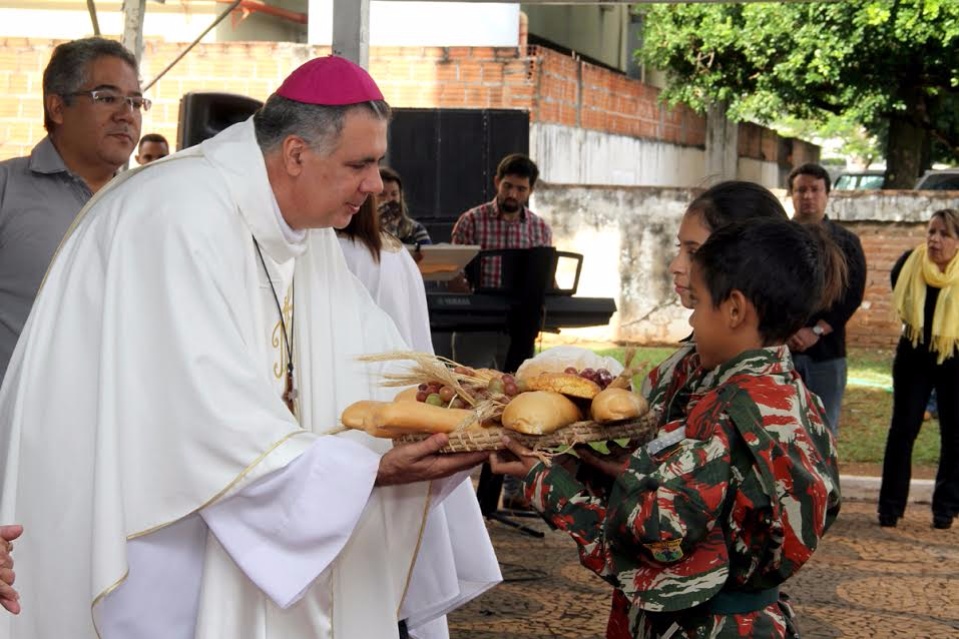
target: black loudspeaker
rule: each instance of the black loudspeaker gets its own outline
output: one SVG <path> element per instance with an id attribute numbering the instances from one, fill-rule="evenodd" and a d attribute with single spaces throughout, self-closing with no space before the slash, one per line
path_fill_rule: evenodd
<path id="1" fill-rule="evenodd" d="M 234 124 L 246 120 L 263 105 L 261 101 L 245 96 L 235 94 L 212 92 L 188 92 L 181 98 L 178 121 L 177 150 L 198 144 Z"/>

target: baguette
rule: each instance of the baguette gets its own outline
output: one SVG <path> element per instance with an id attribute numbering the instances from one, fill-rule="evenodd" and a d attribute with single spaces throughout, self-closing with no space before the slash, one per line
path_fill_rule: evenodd
<path id="1" fill-rule="evenodd" d="M 535 435 L 548 434 L 582 419 L 582 412 L 570 399 L 559 393 L 548 391 L 532 391 L 518 394 L 506 407 L 502 416 L 502 423 L 505 428 L 524 434 Z"/>
<path id="2" fill-rule="evenodd" d="M 648 410 L 648 403 L 644 398 L 637 394 L 622 388 L 607 388 L 593 398 L 590 411 L 592 419 L 599 423 L 603 423 L 635 418 L 645 414 Z"/>
<path id="3" fill-rule="evenodd" d="M 417 401 L 416 397 L 419 391 L 419 389 L 415 386 L 404 390 L 400 392 L 395 396 L 393 400 L 394 402 L 411 401 Z"/>
<path id="4" fill-rule="evenodd" d="M 384 402 L 364 400 L 350 405 L 342 412 L 341 419 L 344 426 L 365 431 L 374 436 L 383 437 L 391 437 L 409 433 L 423 433 L 452 432 L 462 425 L 468 424 L 474 416 L 473 411 L 465 409 L 453 409 L 435 406 L 414 401 Z"/>
<path id="5" fill-rule="evenodd" d="M 381 402 L 366 400 L 353 403 L 344 410 L 341 416 L 341 421 L 343 425 L 349 428 L 361 430 L 367 430 L 373 427 L 372 418 L 373 411 Z"/>

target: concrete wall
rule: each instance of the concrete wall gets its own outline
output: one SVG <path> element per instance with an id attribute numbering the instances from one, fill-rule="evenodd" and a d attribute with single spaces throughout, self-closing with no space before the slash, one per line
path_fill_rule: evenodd
<path id="1" fill-rule="evenodd" d="M 536 5 L 524 4 L 521 9 L 528 15 L 529 33 L 625 72 L 632 52 L 628 47 L 627 29 L 631 27 L 630 8 L 627 4 L 594 6 L 572 5 Z"/>
<path id="2" fill-rule="evenodd" d="M 934 211 L 944 208 L 959 208 L 959 193 L 943 191 L 905 191 L 839 191 L 831 194 L 827 214 L 832 218 L 844 221 L 920 222 L 925 225 Z"/>
<path id="3" fill-rule="evenodd" d="M 567 184 L 641 185 L 652 186 L 700 186 L 704 174 L 703 163 L 704 152 L 701 148 L 671 144 L 655 140 L 643 139 L 554 124 L 533 124 L 530 131 L 530 150 L 532 157 L 543 159 L 541 168 L 543 179 L 548 182 Z"/>
<path id="4" fill-rule="evenodd" d="M 532 208 L 551 223 L 557 248 L 581 253 L 585 256 L 578 295 L 588 297 L 614 297 L 619 309 L 608 326 L 564 331 L 565 336 L 581 339 L 646 343 L 674 342 L 688 334 L 687 312 L 677 303 L 667 266 L 674 253 L 675 236 L 686 206 L 695 196 L 696 190 L 684 188 L 664 188 L 576 186 L 543 183 L 537 185 Z"/>
<path id="5" fill-rule="evenodd" d="M 564 331 L 563 335 L 571 339 L 649 343 L 672 343 L 689 334 L 688 312 L 679 305 L 667 267 L 675 252 L 675 237 L 686 206 L 701 189 L 567 185 L 544 183 L 537 185 L 532 208 L 551 223 L 557 248 L 585 254 L 578 296 L 615 298 L 619 310 L 608 326 Z M 863 305 L 847 326 L 849 344 L 883 348 L 894 347 L 901 327 L 891 307 L 889 271 L 901 253 L 923 241 L 929 213 L 940 208 L 959 206 L 959 193 L 902 191 L 870 194 L 836 193 L 830 200 L 829 214 L 860 236 L 867 259 L 867 284 Z M 792 205 L 783 190 L 776 191 L 789 212 Z"/>

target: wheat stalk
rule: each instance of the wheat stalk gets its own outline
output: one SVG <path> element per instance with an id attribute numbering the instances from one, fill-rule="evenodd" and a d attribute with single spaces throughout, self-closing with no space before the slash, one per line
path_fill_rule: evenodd
<path id="1" fill-rule="evenodd" d="M 418 385 L 425 382 L 436 382 L 451 387 L 459 397 L 471 407 L 476 408 L 479 401 L 463 383 L 485 387 L 493 376 L 487 371 L 474 371 L 473 375 L 459 373 L 453 370 L 461 365 L 447 358 L 414 351 L 396 351 L 379 354 L 362 356 L 357 359 L 366 362 L 411 361 L 414 363 L 403 373 L 384 373 L 381 385 L 385 387 L 404 387 Z"/>

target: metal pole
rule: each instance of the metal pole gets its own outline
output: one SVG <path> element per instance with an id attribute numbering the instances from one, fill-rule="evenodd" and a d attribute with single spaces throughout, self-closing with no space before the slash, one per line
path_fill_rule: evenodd
<path id="1" fill-rule="evenodd" d="M 94 36 L 101 36 L 100 26 L 99 26 L 97 14 L 94 0 L 87 0 L 86 5 L 87 3 L 88 12 L 90 16 L 93 28 Z"/>
<path id="2" fill-rule="evenodd" d="M 234 0 L 231 5 L 224 10 L 214 21 L 171 62 L 158 74 L 148 83 L 143 88 L 144 93 L 158 81 L 184 57 L 213 29 L 235 9 L 243 0 Z"/>

